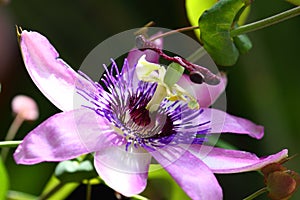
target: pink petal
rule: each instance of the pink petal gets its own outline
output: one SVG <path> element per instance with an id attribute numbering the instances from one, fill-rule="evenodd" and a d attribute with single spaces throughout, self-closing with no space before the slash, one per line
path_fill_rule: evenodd
<path id="1" fill-rule="evenodd" d="M 126 196 L 132 196 L 141 192 L 145 189 L 147 183 L 148 171 L 151 159 L 151 155 L 139 147 L 138 148 L 130 146 L 126 152 L 125 145 L 119 146 L 113 145 L 111 144 L 100 150 L 96 152 L 94 161 L 96 169 L 98 173 L 108 186 L 120 193 Z"/>
<path id="2" fill-rule="evenodd" d="M 264 157 L 258 158 L 255 154 L 243 151 L 235 150 L 230 150 L 218 148 L 211 148 L 207 155 L 201 148 L 201 145 L 191 145 L 190 150 L 193 154 L 200 158 L 214 173 L 236 173 L 250 171 L 258 170 L 267 165 L 268 164 L 278 162 L 288 156 L 288 150 L 285 149 L 275 154 Z"/>
<path id="3" fill-rule="evenodd" d="M 212 105 L 224 91 L 227 83 L 227 78 L 225 74 L 221 74 L 221 81 L 218 85 L 212 86 L 214 85 L 209 85 L 205 83 L 201 84 L 196 84 L 191 81 L 188 75 L 183 75 L 177 84 L 181 86 L 182 87 L 196 98 L 201 108 L 202 107 L 208 107 Z"/>
<path id="4" fill-rule="evenodd" d="M 128 63 L 130 67 L 130 68 L 134 68 L 137 63 L 139 59 L 142 55 L 146 55 L 146 59 L 148 62 L 157 63 L 158 63 L 159 55 L 153 51 L 151 50 L 146 50 L 142 51 L 135 48 L 129 52 L 127 57 Z"/>
<path id="5" fill-rule="evenodd" d="M 102 131 L 105 131 L 110 128 L 106 121 L 102 118 L 101 118 L 93 111 L 85 109 L 81 109 L 77 110 L 57 114 L 49 118 L 29 133 L 18 147 L 14 154 L 15 161 L 19 164 L 34 164 L 46 161 L 59 161 L 71 159 L 86 153 L 97 150 L 99 141 Z"/>
<path id="6" fill-rule="evenodd" d="M 216 178 L 212 172 L 207 165 L 203 163 L 200 159 L 196 157 L 188 151 L 183 150 L 182 154 L 178 159 L 173 160 L 174 156 L 174 149 L 169 147 L 159 151 L 151 152 L 153 156 L 170 174 L 184 191 L 194 200 L 217 200 L 222 199 L 222 190 Z"/>
<path id="7" fill-rule="evenodd" d="M 80 95 L 76 94 L 75 87 L 76 82 L 88 82 L 75 72 L 69 65 L 59 58 L 59 54 L 47 39 L 47 38 L 36 32 L 29 32 L 25 30 L 21 32 L 20 41 L 20 45 L 25 65 L 27 70 L 33 81 L 44 95 L 57 107 L 63 111 L 67 111 L 72 110 L 81 106 L 83 99 Z"/>
<path id="8" fill-rule="evenodd" d="M 227 133 L 246 134 L 256 139 L 260 139 L 263 137 L 264 133 L 264 129 L 262 126 L 254 124 L 254 123 L 246 119 L 234 116 L 220 110 L 213 109 L 207 108 L 203 108 L 204 112 L 203 113 L 199 115 L 199 121 L 210 121 L 211 132 L 214 133 Z"/>

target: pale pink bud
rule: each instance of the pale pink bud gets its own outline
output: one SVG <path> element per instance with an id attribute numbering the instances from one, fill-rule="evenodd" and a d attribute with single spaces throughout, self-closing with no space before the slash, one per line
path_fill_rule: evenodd
<path id="1" fill-rule="evenodd" d="M 38 106 L 37 105 L 35 101 L 30 97 L 23 95 L 18 95 L 14 97 L 12 101 L 12 111 L 21 117 L 25 120 L 35 120 L 38 118 L 39 114 Z"/>

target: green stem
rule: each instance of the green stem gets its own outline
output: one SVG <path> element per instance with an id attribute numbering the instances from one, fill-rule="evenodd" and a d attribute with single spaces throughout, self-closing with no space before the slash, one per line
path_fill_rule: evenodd
<path id="1" fill-rule="evenodd" d="M 6 141 L 12 140 L 15 136 L 18 130 L 24 121 L 24 119 L 19 113 L 15 118 L 11 125 L 5 138 Z"/>
<path id="2" fill-rule="evenodd" d="M 92 186 L 90 182 L 90 180 L 88 180 L 87 186 L 86 199 L 87 200 L 91 200 Z"/>
<path id="3" fill-rule="evenodd" d="M 259 190 L 247 197 L 242 200 L 251 200 L 268 191 L 267 187 L 265 187 Z"/>
<path id="4" fill-rule="evenodd" d="M 40 196 L 37 200 L 44 200 L 48 199 L 58 191 L 65 185 L 63 182 L 59 182 L 59 184 L 58 184 L 54 187 L 48 192 L 45 194 Z"/>
<path id="5" fill-rule="evenodd" d="M 131 197 L 133 198 L 131 199 L 142 200 L 149 200 L 149 199 L 140 195 L 135 195 Z"/>
<path id="6" fill-rule="evenodd" d="M 19 141 L 0 141 L 0 148 L 7 147 L 16 147 L 23 141 L 21 140 Z"/>
<path id="7" fill-rule="evenodd" d="M 188 31 L 200 28 L 197 26 L 191 26 L 189 27 L 185 27 L 173 30 L 160 34 L 155 37 L 151 38 L 150 42 L 151 41 L 156 41 L 154 40 L 158 39 L 162 37 L 165 37 L 171 35 L 175 33 L 181 32 Z"/>
<path id="8" fill-rule="evenodd" d="M 7 141 L 13 140 L 15 136 L 16 135 L 18 130 L 24 121 L 24 117 L 23 119 L 22 115 L 18 114 L 15 118 L 10 127 L 6 136 L 4 140 Z M 9 152 L 9 148 L 3 148 L 1 152 L 1 156 L 3 160 L 4 161 L 5 161 Z"/>
<path id="9" fill-rule="evenodd" d="M 259 21 L 244 25 L 232 30 L 231 33 L 231 35 L 232 37 L 246 33 L 258 30 L 272 25 L 288 19 L 296 16 L 300 14 L 300 6 L 299 6 L 297 7 L 296 7 L 278 14 L 264 19 Z"/>

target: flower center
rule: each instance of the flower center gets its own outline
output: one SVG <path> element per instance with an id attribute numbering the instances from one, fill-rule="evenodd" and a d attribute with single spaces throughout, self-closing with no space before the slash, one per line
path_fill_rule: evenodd
<path id="1" fill-rule="evenodd" d="M 129 107 L 128 105 L 129 111 L 130 121 L 132 120 L 134 123 L 134 125 L 131 125 L 134 130 L 136 130 L 135 135 L 136 135 L 142 138 L 149 138 L 151 137 L 158 138 L 162 136 L 167 136 L 171 134 L 172 132 L 173 127 L 173 123 L 171 119 L 166 113 L 161 110 L 155 111 L 156 112 L 151 112 L 146 108 L 148 104 L 151 99 L 150 96 L 144 97 L 139 96 L 137 95 L 133 95 L 129 100 Z"/>
<path id="2" fill-rule="evenodd" d="M 93 110 L 100 116 L 105 118 L 110 122 L 115 133 L 122 136 L 122 141 L 126 141 L 126 151 L 130 145 L 153 149 L 169 145 L 177 144 L 181 143 L 188 144 L 194 143 L 201 144 L 205 141 L 205 136 L 210 130 L 209 121 L 203 121 L 198 118 L 204 110 L 192 109 L 196 106 L 190 106 L 190 101 L 182 101 L 185 94 L 181 88 L 172 88 L 180 94 L 175 97 L 169 91 L 170 95 L 158 95 L 157 99 L 154 93 L 159 94 L 156 87 L 160 86 L 169 90 L 165 82 L 151 82 L 143 81 L 133 82 L 133 79 L 135 71 L 130 69 L 125 61 L 122 73 L 119 72 L 115 63 L 113 65 L 113 70 L 106 69 L 107 73 L 102 80 L 105 86 L 105 89 L 99 84 L 92 81 L 89 77 L 82 73 L 79 73 L 88 80 L 95 88 L 87 91 L 83 82 L 79 82 L 77 88 L 77 92 L 88 100 L 91 105 L 83 105 L 83 107 Z M 115 70 L 116 75 L 112 74 Z M 149 109 L 146 108 L 150 105 Z M 165 97 L 162 99 L 159 97 Z"/>
<path id="3" fill-rule="evenodd" d="M 146 109 L 146 106 L 150 99 L 149 98 L 145 98 L 141 99 L 136 97 L 137 96 L 134 96 L 130 98 L 129 103 L 129 108 L 130 112 L 129 113 L 132 121 L 139 126 L 144 126 L 144 127 L 150 124 L 151 120 L 149 113 L 149 110 Z"/>
<path id="4" fill-rule="evenodd" d="M 167 115 L 166 118 L 164 125 L 160 133 L 153 136 L 153 138 L 157 138 L 161 137 L 170 136 L 173 132 L 173 122 L 171 118 L 169 118 L 171 117 Z"/>

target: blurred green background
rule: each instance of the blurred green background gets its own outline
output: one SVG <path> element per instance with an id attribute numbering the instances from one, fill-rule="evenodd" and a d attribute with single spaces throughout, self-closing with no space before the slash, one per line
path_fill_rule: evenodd
<path id="1" fill-rule="evenodd" d="M 119 0 L 103 1 L 82 0 L 68 1 L 51 0 L 37 1 L 32 0 L 20 1 L 11 0 L 8 4 L 0 6 L 0 81 L 2 85 L 2 91 L 0 95 L 0 139 L 3 139 L 13 119 L 10 104 L 13 97 L 18 94 L 25 94 L 34 98 L 38 103 L 40 110 L 40 117 L 36 122 L 26 123 L 20 129 L 17 139 L 22 139 L 26 133 L 38 124 L 53 114 L 59 112 L 38 90 L 29 77 L 24 67 L 18 47 L 15 29 L 15 25 L 19 25 L 24 29 L 35 30 L 46 36 L 59 51 L 62 58 L 70 64 L 73 68 L 78 69 L 86 55 L 99 43 L 109 37 L 122 31 L 143 26 L 150 21 L 154 21 L 157 26 L 172 29 L 189 26 L 185 10 L 185 4 L 184 0 L 173 1 L 165 0 L 140 1 L 136 0 L 126 1 Z M 298 154 L 300 150 L 300 85 L 299 81 L 300 69 L 299 59 L 300 55 L 300 16 L 270 27 L 248 34 L 253 43 L 253 49 L 247 54 L 241 56 L 237 64 L 229 69 L 229 81 L 226 91 L 228 112 L 232 114 L 247 118 L 265 126 L 265 136 L 260 142 L 245 136 L 226 135 L 224 139 L 241 149 L 253 152 L 261 156 L 277 152 L 284 148 L 288 148 L 290 155 Z M 41 164 L 33 166 L 17 166 L 10 157 L 6 163 L 11 181 L 11 189 L 24 191 L 33 194 L 39 194 L 55 165 L 54 163 Z M 240 199 L 263 187 L 263 179 L 257 172 L 232 175 L 216 175 L 224 191 L 224 199 Z M 294 7 L 286 2 L 277 0 L 273 1 L 254 1 L 247 22 L 252 22 Z M 285 164 L 292 170 L 300 172 L 300 157 L 298 156 Z M 300 199 L 299 190 L 292 199 Z M 104 190 L 92 188 L 99 191 L 100 195 Z M 188 35 L 194 37 L 193 32 L 188 33 Z M 265 195 L 257 199 L 266 199 Z"/>

